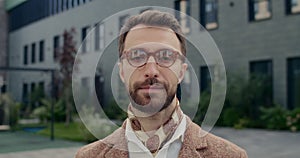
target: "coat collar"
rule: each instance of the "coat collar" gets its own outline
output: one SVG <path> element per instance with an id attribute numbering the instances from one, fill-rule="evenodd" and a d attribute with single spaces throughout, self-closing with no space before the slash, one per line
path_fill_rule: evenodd
<path id="1" fill-rule="evenodd" d="M 204 137 L 206 133 L 197 125 L 190 120 L 191 119 L 187 117 L 187 128 L 184 135 L 184 140 L 178 156 L 180 158 L 197 157 L 201 157 L 197 151 L 202 150 L 207 148 L 207 142 L 206 137 Z M 107 158 L 113 158 L 111 157 L 120 158 L 128 158 L 129 156 L 127 142 L 126 137 L 125 139 L 126 120 L 125 120 L 122 126 L 122 127 L 117 130 L 110 136 L 106 137 L 103 141 L 107 144 L 110 149 L 106 153 L 104 157 Z"/>
<path id="2" fill-rule="evenodd" d="M 195 157 L 202 158 L 198 151 L 201 150 L 206 149 L 207 147 L 207 142 L 206 137 L 204 137 L 206 133 L 197 125 L 190 120 L 191 119 L 187 117 L 187 128 L 184 135 L 184 139 L 181 150 L 180 150 L 178 158 L 184 158 Z"/>

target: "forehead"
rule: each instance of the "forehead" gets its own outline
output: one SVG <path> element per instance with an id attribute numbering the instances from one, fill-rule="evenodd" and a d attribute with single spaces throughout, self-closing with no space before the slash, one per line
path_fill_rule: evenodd
<path id="1" fill-rule="evenodd" d="M 145 42 L 145 43 L 134 45 L 136 46 L 133 46 L 126 50 L 128 50 L 141 49 L 146 51 L 153 52 L 158 50 L 167 49 L 179 52 L 179 50 L 167 44 L 155 42 Z"/>
<path id="2" fill-rule="evenodd" d="M 171 48 L 175 50 L 180 50 L 180 43 L 175 33 L 175 32 L 168 28 L 164 27 L 160 27 L 141 25 L 141 24 L 134 27 L 128 32 L 124 45 L 124 50 L 126 50 L 140 46 L 146 46 L 151 47 L 149 46 L 154 46 L 153 48 L 154 50 L 156 46 L 162 46 Z"/>

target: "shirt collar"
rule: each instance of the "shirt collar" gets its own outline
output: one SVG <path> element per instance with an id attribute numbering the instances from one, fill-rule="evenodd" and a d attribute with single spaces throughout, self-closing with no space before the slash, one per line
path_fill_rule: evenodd
<path id="1" fill-rule="evenodd" d="M 178 139 L 180 139 L 180 140 L 182 143 L 184 139 L 184 135 L 186 128 L 187 122 L 186 117 L 187 116 L 183 115 L 183 118 L 176 130 L 173 136 L 172 137 L 164 146 L 169 146 L 170 144 Z M 127 118 L 126 123 L 125 135 L 127 139 L 127 140 L 134 143 L 139 146 L 139 147 L 145 151 L 149 150 L 145 147 L 145 146 L 137 137 L 130 124 L 130 120 L 128 119 Z"/>

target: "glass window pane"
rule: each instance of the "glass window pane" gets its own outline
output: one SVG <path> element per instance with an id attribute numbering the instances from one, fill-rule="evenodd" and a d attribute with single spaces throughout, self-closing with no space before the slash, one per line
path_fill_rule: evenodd
<path id="1" fill-rule="evenodd" d="M 28 45 L 24 46 L 24 53 L 23 56 L 24 54 L 23 59 L 23 64 L 26 65 L 28 64 L 28 46 L 26 46 Z"/>
<path id="2" fill-rule="evenodd" d="M 295 58 L 293 59 L 288 59 L 288 107 L 291 109 L 298 107 L 300 107 L 300 58 Z"/>
<path id="3" fill-rule="evenodd" d="M 40 62 L 44 61 L 44 41 L 43 40 L 39 42 L 39 60 Z"/>
<path id="4" fill-rule="evenodd" d="M 206 66 L 202 66 L 200 69 L 200 88 L 201 92 L 207 91 L 210 92 L 211 88 L 211 77 L 209 72 L 209 68 Z"/>
<path id="5" fill-rule="evenodd" d="M 89 41 L 90 43 L 89 39 L 90 37 L 91 36 L 87 37 L 89 29 L 89 26 L 85 26 L 87 27 L 82 28 L 81 37 L 81 43 L 82 41 L 81 49 L 83 53 L 85 53 L 89 51 L 88 48 L 89 50 L 89 43 L 90 45 Z"/>
<path id="6" fill-rule="evenodd" d="M 291 8 L 292 6 L 291 11 L 293 13 L 300 13 L 300 0 L 292 0 L 292 3 Z"/>
<path id="7" fill-rule="evenodd" d="M 255 20 L 257 20 L 266 19 L 271 17 L 271 5 L 270 0 L 256 0 L 254 3 L 254 8 Z"/>
<path id="8" fill-rule="evenodd" d="M 60 40 L 59 36 L 55 36 L 53 40 L 53 56 L 56 61 L 59 56 L 59 50 L 60 44 Z"/>
<path id="9" fill-rule="evenodd" d="M 36 50 L 35 44 L 34 42 L 31 46 L 31 63 L 35 63 L 35 55 L 36 57 L 35 50 L 36 52 L 35 48 Z"/>
<path id="10" fill-rule="evenodd" d="M 271 60 L 267 60 L 265 61 L 256 61 L 250 62 L 250 80 L 252 85 L 253 83 L 256 89 L 257 87 L 261 96 L 257 96 L 257 99 L 253 101 L 257 104 L 263 104 L 264 106 L 268 106 L 272 105 L 273 101 L 273 78 L 272 80 L 273 75 L 272 70 L 272 62 Z"/>

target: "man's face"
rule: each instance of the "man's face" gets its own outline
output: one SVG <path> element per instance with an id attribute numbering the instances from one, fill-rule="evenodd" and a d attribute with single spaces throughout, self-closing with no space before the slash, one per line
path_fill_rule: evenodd
<path id="1" fill-rule="evenodd" d="M 162 110 L 169 106 L 173 100 L 175 96 L 177 88 L 177 84 L 181 82 L 183 78 L 187 65 L 180 60 L 181 59 L 176 59 L 174 63 L 169 67 L 164 67 L 157 64 L 153 55 L 149 57 L 147 62 L 144 66 L 136 67 L 129 63 L 126 58 L 122 58 L 119 66 L 120 70 L 120 76 L 125 85 L 130 97 L 131 102 L 134 108 L 135 108 L 142 112 L 149 114 L 153 114 Z M 124 51 L 137 50 L 142 50 L 148 54 L 156 52 L 159 50 L 171 50 L 179 52 L 180 55 L 183 55 L 180 51 L 180 43 L 176 35 L 172 30 L 167 28 L 153 27 L 148 27 L 144 25 L 137 25 L 128 33 L 125 42 L 124 47 Z"/>

